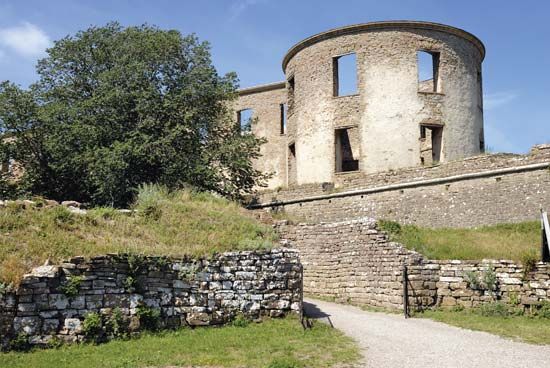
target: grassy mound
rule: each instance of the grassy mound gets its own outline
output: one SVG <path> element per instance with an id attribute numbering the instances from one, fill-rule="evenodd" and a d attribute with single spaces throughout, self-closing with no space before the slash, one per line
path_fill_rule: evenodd
<path id="1" fill-rule="evenodd" d="M 118 252 L 181 256 L 186 255 L 198 256 L 233 250 L 250 250 L 268 248 L 272 246 L 276 236 L 271 227 L 260 223 L 251 217 L 237 204 L 210 194 L 185 191 L 170 192 L 158 186 L 144 186 L 140 190 L 134 205 L 135 213 L 123 214 L 112 208 L 97 208 L 88 210 L 86 214 L 76 214 L 61 206 L 49 208 L 25 208 L 12 204 L 0 210 L 0 282 L 17 284 L 23 275 L 33 267 L 43 264 L 47 259 L 55 263 L 75 255 L 88 256 Z"/>
<path id="2" fill-rule="evenodd" d="M 389 233 L 391 240 L 401 243 L 409 249 L 418 251 L 431 259 L 453 259 L 472 260 L 488 258 L 493 259 L 508 259 L 524 262 L 531 259 L 538 259 L 540 248 L 540 223 L 536 221 L 511 224 L 503 224 L 473 228 L 463 228 L 459 229 L 449 228 L 434 229 L 430 228 L 424 228 L 412 225 L 400 225 L 394 221 L 378 221 L 379 228 Z"/>
<path id="3" fill-rule="evenodd" d="M 143 336 L 132 340 L 117 340 L 101 345 L 75 345 L 62 347 L 58 349 L 38 350 L 28 353 L 9 353 L 0 355 L 0 367 L 70 368 L 75 367 L 75 361 L 80 368 L 119 367 L 166 367 L 170 366 L 185 367 L 255 367 L 284 368 L 349 366 L 360 358 L 357 346 L 351 339 L 327 325 L 320 323 L 315 323 L 312 329 L 304 331 L 298 320 L 293 317 L 279 320 L 267 320 L 260 324 L 252 323 L 245 327 L 182 329 L 175 331 Z"/>

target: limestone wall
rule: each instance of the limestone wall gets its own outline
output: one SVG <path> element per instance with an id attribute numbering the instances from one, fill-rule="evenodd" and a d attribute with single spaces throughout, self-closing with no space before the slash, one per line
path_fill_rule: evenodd
<path id="1" fill-rule="evenodd" d="M 304 272 L 304 293 L 332 298 L 341 301 L 393 309 L 403 309 L 403 270 L 406 265 L 408 271 L 409 303 L 414 308 L 461 305 L 471 307 L 497 300 L 514 303 L 526 307 L 550 299 L 550 264 L 540 263 L 527 270 L 520 264 L 504 260 L 463 261 L 455 260 L 430 260 L 415 252 L 408 250 L 401 245 L 389 241 L 385 233 L 378 230 L 373 219 L 364 218 L 351 221 L 331 223 L 291 225 L 287 222 L 280 222 L 275 225 L 280 234 L 283 243 L 295 247 L 300 251 Z M 493 284 L 487 282 L 493 278 Z"/>
<path id="2" fill-rule="evenodd" d="M 302 184 L 335 180 L 334 144 L 335 128 L 357 125 L 361 142 L 359 170 L 369 173 L 420 165 L 420 125 L 428 122 L 443 125 L 441 161 L 454 160 L 478 154 L 484 149 L 479 145 L 483 137 L 483 114 L 481 94 L 481 65 L 484 55 L 484 49 L 479 40 L 463 31 L 446 26 L 421 22 L 383 22 L 345 27 L 315 35 L 295 45 L 284 59 L 283 66 L 287 80 L 294 78 L 294 107 L 289 114 L 290 135 L 296 142 L 297 183 Z M 354 52 L 356 56 L 357 92 L 351 95 L 339 96 L 334 93 L 335 74 L 334 67 L 337 57 Z M 440 54 L 437 91 L 424 92 L 419 85 L 417 51 L 428 51 Z"/>
<path id="3" fill-rule="evenodd" d="M 32 345 L 45 345 L 55 337 L 67 342 L 81 341 L 83 337 L 82 325 L 87 314 L 94 312 L 108 317 L 118 307 L 130 333 L 140 329 L 139 309 L 145 306 L 160 313 L 159 323 L 161 328 L 222 324 L 230 320 L 240 313 L 253 318 L 264 316 L 276 317 L 301 310 L 301 267 L 297 252 L 289 249 L 279 249 L 270 251 L 225 253 L 206 259 L 172 259 L 157 257 L 100 256 L 87 260 L 75 258 L 58 266 L 43 266 L 35 269 L 32 274 L 26 275 L 16 292 L 0 295 L 0 330 L 5 347 L 10 339 L 24 332 Z M 69 294 L 66 287 L 72 283 L 77 280 L 75 293 Z"/>
<path id="4" fill-rule="evenodd" d="M 272 176 L 267 183 L 268 188 L 274 188 L 287 185 L 287 145 L 286 134 L 281 131 L 281 104 L 286 104 L 287 94 L 284 83 L 275 83 L 275 84 L 240 90 L 239 97 L 234 106 L 235 110 L 252 109 L 254 122 L 251 127 L 252 133 L 257 137 L 265 138 L 268 141 L 260 147 L 260 154 L 263 156 L 254 162 L 255 169 L 272 174 Z"/>
<path id="5" fill-rule="evenodd" d="M 531 154 L 524 155 L 497 154 L 480 156 L 443 164 L 430 168 L 411 168 L 372 174 L 349 174 L 340 176 L 336 184 L 326 183 L 291 187 L 287 190 L 261 192 L 250 205 L 251 209 L 274 211 L 283 211 L 292 216 L 308 221 L 342 221 L 364 216 L 394 220 L 404 224 L 416 224 L 429 227 L 465 227 L 532 220 L 538 219 L 540 208 L 550 208 L 550 144 L 533 147 Z"/>

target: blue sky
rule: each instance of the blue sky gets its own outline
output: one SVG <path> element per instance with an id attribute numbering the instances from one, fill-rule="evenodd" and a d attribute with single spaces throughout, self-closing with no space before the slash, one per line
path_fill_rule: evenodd
<path id="1" fill-rule="evenodd" d="M 242 87 L 282 80 L 281 58 L 292 45 L 304 38 L 327 29 L 349 24 L 381 20 L 402 19 L 434 21 L 462 28 L 478 36 L 486 45 L 487 55 L 483 65 L 484 79 L 486 143 L 495 151 L 516 152 L 527 152 L 533 144 L 550 142 L 550 8 L 550 2 L 539 0 L 463 0 L 459 1 L 441 0 L 411 1 L 399 0 L 315 0 L 311 1 L 283 0 L 255 0 L 111 1 L 12 1 L 0 0 L 0 80 L 8 79 L 25 87 L 35 80 L 34 65 L 51 41 L 93 25 L 102 25 L 114 19 L 125 25 L 148 23 L 167 29 L 179 29 L 183 34 L 196 33 L 201 40 L 207 40 L 211 43 L 214 63 L 220 72 L 237 71 Z"/>

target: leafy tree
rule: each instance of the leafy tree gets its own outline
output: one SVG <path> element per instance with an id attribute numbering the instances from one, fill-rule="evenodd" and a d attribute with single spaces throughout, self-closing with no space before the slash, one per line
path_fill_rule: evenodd
<path id="1" fill-rule="evenodd" d="M 102 27 L 93 27 L 55 42 L 47 57 L 39 61 L 37 68 L 39 80 L 26 91 L 8 82 L 0 83 L 0 129 L 16 139 L 2 141 L 2 151 L 8 151 L 24 168 L 24 174 L 19 183 L 21 187 L 29 192 L 57 199 L 72 199 L 99 204 L 127 205 L 139 184 L 153 182 L 175 188 L 187 184 L 237 199 L 257 185 L 262 185 L 267 177 L 252 167 L 252 160 L 259 158 L 259 147 L 264 141 L 249 134 L 241 134 L 234 121 L 230 106 L 236 95 L 237 80 L 234 72 L 221 77 L 212 65 L 208 43 L 199 41 L 194 35 L 184 36 L 173 30 L 165 31 L 148 25 L 124 28 L 115 22 Z"/>

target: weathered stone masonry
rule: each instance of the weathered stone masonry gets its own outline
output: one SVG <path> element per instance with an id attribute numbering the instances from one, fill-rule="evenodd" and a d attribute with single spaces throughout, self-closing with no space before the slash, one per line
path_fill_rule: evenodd
<path id="1" fill-rule="evenodd" d="M 87 261 L 80 257 L 58 266 L 43 266 L 26 275 L 16 292 L 0 295 L 0 324 L 1 342 L 5 345 L 11 337 L 24 333 L 29 336 L 31 344 L 44 345 L 54 337 L 70 342 L 82 340 L 82 321 L 89 312 L 108 314 L 118 307 L 133 329 L 139 329 L 139 320 L 136 316 L 136 308 L 141 305 L 160 310 L 161 326 L 167 328 L 188 325 L 192 326 L 221 324 L 231 320 L 238 312 L 250 317 L 268 316 L 275 317 L 301 310 L 301 267 L 297 252 L 289 249 L 279 249 L 270 251 L 225 253 L 206 259 L 170 259 L 158 257 L 142 258 L 138 270 L 131 273 L 127 256 L 100 256 Z M 67 297 L 62 291 L 68 277 L 82 276 L 77 296 Z M 131 274 L 136 280 L 135 290 L 128 289 L 127 279 Z"/>
<path id="2" fill-rule="evenodd" d="M 466 227 L 533 220 L 538 219 L 540 208 L 550 208 L 550 145 L 534 146 L 529 155 L 498 154 L 478 156 L 463 160 L 450 162 L 429 168 L 413 168 L 370 174 L 343 174 L 336 183 L 297 186 L 282 190 L 261 192 L 249 207 L 260 211 L 283 211 L 288 214 L 309 221 L 342 221 L 364 216 L 394 220 L 404 224 L 416 224 L 429 227 Z"/>
<path id="3" fill-rule="evenodd" d="M 304 293 L 331 298 L 342 301 L 394 309 L 403 309 L 403 266 L 408 267 L 409 304 L 415 308 L 461 305 L 471 307 L 496 300 L 515 301 L 525 307 L 550 299 L 550 265 L 540 262 L 531 270 L 525 271 L 522 265 L 506 260 L 463 261 L 455 260 L 443 261 L 426 259 L 421 254 L 408 250 L 401 245 L 389 241 L 387 235 L 376 228 L 374 219 L 365 218 L 349 221 L 331 223 L 291 225 L 283 220 L 275 225 L 281 236 L 283 243 L 292 245 L 300 251 L 304 272 Z M 474 274 L 481 283 L 488 272 L 493 272 L 496 278 L 495 289 L 490 291 L 483 285 L 474 285 L 468 274 Z"/>
<path id="4" fill-rule="evenodd" d="M 282 63 L 286 81 L 243 89 L 239 93 L 236 110 L 253 109 L 258 121 L 254 134 L 266 138 L 268 142 L 262 151 L 263 157 L 255 163 L 259 170 L 271 170 L 275 176 L 267 183 L 270 190 L 280 186 L 321 182 L 334 182 L 340 171 L 355 171 L 370 173 L 460 159 L 484 152 L 482 81 L 482 62 L 486 51 L 481 41 L 466 31 L 446 25 L 427 22 L 403 21 L 384 21 L 346 26 L 317 34 L 300 41 L 289 50 Z M 349 73 L 355 76 L 356 91 L 339 94 L 339 82 L 340 61 L 351 54 L 356 63 Z M 431 55 L 433 66 L 428 80 L 420 79 L 421 64 L 418 57 L 423 53 Z M 279 134 L 279 104 L 288 104 L 288 128 L 284 135 Z M 350 136 L 350 146 L 342 145 L 341 133 Z"/>

